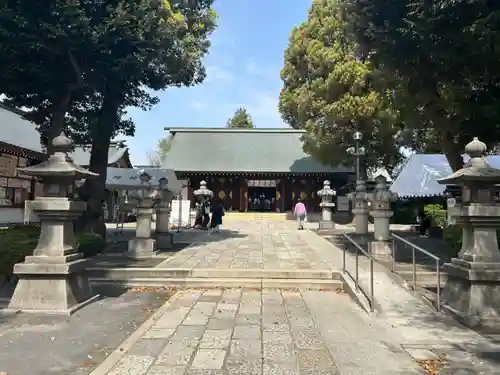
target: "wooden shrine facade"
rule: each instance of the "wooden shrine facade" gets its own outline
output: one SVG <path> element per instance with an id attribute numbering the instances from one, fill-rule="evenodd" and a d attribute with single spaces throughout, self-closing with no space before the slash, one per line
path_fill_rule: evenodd
<path id="1" fill-rule="evenodd" d="M 274 175 L 262 174 L 220 174 L 192 173 L 186 174 L 178 173 L 178 179 L 187 180 L 189 197 L 193 208 L 195 203 L 194 190 L 198 189 L 202 180 L 206 181 L 208 188 L 214 192 L 214 196 L 218 198 L 226 211 L 235 211 L 244 212 L 258 210 L 251 202 L 262 194 L 271 202 L 266 211 L 277 212 L 291 211 L 299 198 L 303 201 L 309 212 L 318 212 L 321 199 L 316 193 L 322 188 L 324 180 L 329 179 L 334 189 L 347 185 L 348 174 L 319 174 L 303 175 L 281 174 Z"/>

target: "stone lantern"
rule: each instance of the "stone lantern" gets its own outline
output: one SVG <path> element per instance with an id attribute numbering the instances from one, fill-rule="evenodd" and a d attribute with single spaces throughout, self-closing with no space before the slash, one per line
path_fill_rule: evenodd
<path id="1" fill-rule="evenodd" d="M 322 210 L 322 216 L 319 225 L 319 229 L 334 229 L 334 223 L 332 220 L 332 211 L 335 204 L 333 202 L 333 198 L 336 194 L 335 190 L 331 189 L 330 185 L 330 181 L 326 180 L 323 183 L 323 188 L 317 192 L 317 196 L 321 196 L 321 201 L 320 206 Z"/>
<path id="2" fill-rule="evenodd" d="M 199 202 L 200 201 L 205 201 L 208 199 L 213 197 L 213 191 L 207 188 L 207 184 L 205 181 L 201 181 L 200 184 L 200 188 L 194 191 L 193 193 Z"/>
<path id="3" fill-rule="evenodd" d="M 81 201 L 73 201 L 68 197 L 70 189 L 77 180 L 97 177 L 98 175 L 74 164 L 67 154 L 72 146 L 72 141 L 62 134 L 53 139 L 54 153 L 43 163 L 17 170 L 22 174 L 40 178 L 43 183 L 43 196 L 37 198 L 31 202 L 31 209 L 39 216 L 41 229 L 38 243 L 31 256 L 26 256 L 24 262 L 15 265 L 14 272 L 19 278 L 15 291 L 9 305 L 8 310 L 69 315 L 99 297 L 92 293 L 85 271 L 89 261 L 83 258 L 82 254 L 77 252 L 74 236 L 73 221 L 83 214 L 86 208 L 86 203 Z"/>
<path id="4" fill-rule="evenodd" d="M 353 207 L 352 211 L 354 215 L 355 233 L 359 235 L 368 235 L 368 227 L 369 219 L 368 221 L 369 207 L 369 194 L 367 193 L 366 182 L 363 180 L 357 180 L 355 191 L 348 194 L 348 198 L 353 202 Z"/>
<path id="5" fill-rule="evenodd" d="M 438 180 L 441 184 L 461 186 L 462 192 L 460 205 L 448 208 L 458 225 L 462 227 L 462 247 L 457 258 L 453 258 L 450 263 L 444 264 L 444 269 L 448 275 L 442 294 L 443 307 L 452 313 L 466 324 L 472 326 L 500 326 L 500 255 L 497 239 L 497 230 L 500 225 L 500 205 L 495 198 L 495 185 L 500 183 L 500 170 L 489 166 L 484 156 L 487 149 L 485 144 L 475 138 L 465 148 L 466 153 L 470 156 L 470 160 L 464 167 L 445 178 Z"/>
<path id="6" fill-rule="evenodd" d="M 390 191 L 385 176 L 379 176 L 376 180 L 376 185 L 372 196 L 371 209 L 369 213 L 374 219 L 374 241 L 371 242 L 371 252 L 375 257 L 386 258 L 390 258 L 392 254 L 390 243 L 390 219 L 393 215 L 393 211 L 391 209 L 391 203 L 397 199 L 397 194 Z"/>
<path id="7" fill-rule="evenodd" d="M 156 240 L 152 236 L 152 218 L 154 205 L 159 201 L 160 196 L 157 190 L 152 187 L 152 176 L 141 170 L 139 177 L 142 186 L 134 192 L 133 198 L 138 199 L 138 204 L 136 208 L 136 233 L 135 238 L 129 240 L 128 247 L 128 251 L 127 255 L 133 258 L 147 258 L 157 254 Z"/>
<path id="8" fill-rule="evenodd" d="M 156 234 L 157 244 L 158 248 L 163 249 L 171 248 L 173 243 L 173 235 L 169 231 L 169 221 L 171 209 L 171 202 L 175 194 L 168 189 L 168 179 L 164 177 L 159 180 L 160 202 L 156 206 Z"/>
<path id="9" fill-rule="evenodd" d="M 213 192 L 207 188 L 206 183 L 205 181 L 201 181 L 200 184 L 200 188 L 194 191 L 193 193 L 197 200 L 202 206 L 203 212 L 200 219 L 196 218 L 198 220 L 194 222 L 200 224 L 202 228 L 206 229 L 208 225 L 208 223 L 206 220 L 206 216 L 205 209 L 207 208 L 208 204 L 208 200 L 213 197 Z"/>

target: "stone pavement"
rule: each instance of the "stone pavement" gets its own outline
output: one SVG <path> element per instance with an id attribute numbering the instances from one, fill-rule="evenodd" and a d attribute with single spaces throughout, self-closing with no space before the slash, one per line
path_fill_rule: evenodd
<path id="1" fill-rule="evenodd" d="M 149 321 L 135 333 L 135 337 L 108 358 L 92 375 L 279 375 L 410 375 L 424 373 L 403 349 L 385 344 L 391 340 L 386 332 L 371 324 L 367 315 L 345 295 L 327 291 L 244 290 L 229 289 L 225 290 L 192 290 L 180 292 L 165 305 L 162 312 Z"/>
<path id="2" fill-rule="evenodd" d="M 219 233 L 209 233 L 204 237 L 200 237 L 194 245 L 182 251 L 158 265 L 157 268 L 169 268 L 198 269 L 208 268 L 229 269 L 274 269 L 305 270 L 338 270 L 338 266 L 332 267 L 326 264 L 315 250 L 309 246 L 307 239 L 310 234 L 310 231 L 297 231 L 295 221 L 284 221 L 255 220 L 251 221 L 231 220 L 224 223 L 224 229 Z"/>

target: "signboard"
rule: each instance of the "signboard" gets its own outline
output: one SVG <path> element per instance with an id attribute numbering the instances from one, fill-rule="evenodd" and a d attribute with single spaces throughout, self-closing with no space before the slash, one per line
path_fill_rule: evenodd
<path id="1" fill-rule="evenodd" d="M 16 176 L 16 171 L 18 160 L 17 156 L 16 156 L 4 154 L 0 155 L 0 175 L 12 176 Z"/>
<path id="2" fill-rule="evenodd" d="M 180 221 L 182 227 L 186 227 L 190 225 L 190 207 L 191 203 L 190 200 L 173 200 L 171 203 L 170 224 L 174 226 L 178 226 Z"/>
<path id="3" fill-rule="evenodd" d="M 338 196 L 337 199 L 337 211 L 340 212 L 348 212 L 350 208 L 350 206 L 348 196 L 344 195 L 345 196 Z"/>

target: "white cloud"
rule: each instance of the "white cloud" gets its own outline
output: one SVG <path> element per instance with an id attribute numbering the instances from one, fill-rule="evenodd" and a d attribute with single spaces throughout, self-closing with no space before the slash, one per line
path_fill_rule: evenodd
<path id="1" fill-rule="evenodd" d="M 232 81 L 234 77 L 229 68 L 221 68 L 220 66 L 214 65 L 208 65 L 206 68 L 206 76 L 205 83 L 209 83 L 216 82 L 220 83 L 223 82 L 227 83 Z"/>

